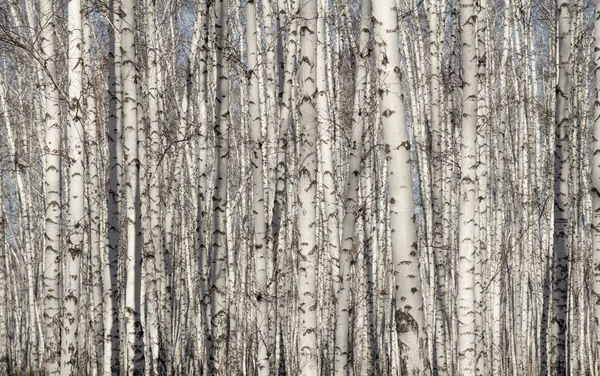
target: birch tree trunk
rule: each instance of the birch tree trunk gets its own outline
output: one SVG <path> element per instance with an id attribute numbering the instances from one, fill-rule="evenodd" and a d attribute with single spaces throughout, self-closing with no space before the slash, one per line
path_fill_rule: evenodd
<path id="1" fill-rule="evenodd" d="M 477 17 L 475 11 L 475 0 L 460 0 L 460 18 L 462 49 L 463 103 L 461 150 L 461 174 L 459 212 L 459 231 L 458 268 L 457 272 L 458 284 L 458 295 L 457 302 L 459 326 L 458 331 L 458 359 L 459 373 L 466 375 L 476 375 L 476 353 L 477 355 L 475 312 L 476 311 L 474 290 L 475 286 L 475 257 L 477 244 L 475 242 L 475 215 L 477 207 L 477 158 L 476 141 L 478 80 L 477 79 L 477 59 L 475 42 Z"/>
<path id="2" fill-rule="evenodd" d="M 44 287 L 43 299 L 44 303 L 45 346 L 44 355 L 44 370 L 47 375 L 57 375 L 60 371 L 60 280 L 61 250 L 61 213 L 62 209 L 61 196 L 61 133 L 59 121 L 60 106 L 58 89 L 55 84 L 56 80 L 56 62 L 55 47 L 56 37 L 54 12 L 55 8 L 52 0 L 44 0 L 39 3 L 42 16 L 41 24 L 46 26 L 42 29 L 41 42 L 41 54 L 44 66 L 43 70 L 45 99 L 45 137 L 44 186 L 45 212 Z"/>
<path id="3" fill-rule="evenodd" d="M 339 273 L 336 277 L 339 288 L 337 292 L 334 367 L 336 376 L 346 376 L 350 370 L 348 359 L 349 346 L 348 340 L 350 313 L 351 285 L 351 262 L 358 205 L 359 186 L 361 171 L 363 129 L 367 120 L 367 112 L 364 103 L 368 95 L 367 88 L 368 75 L 367 66 L 371 51 L 370 41 L 372 24 L 371 17 L 371 0 L 363 0 L 361 4 L 361 21 L 359 47 L 357 58 L 357 69 L 355 77 L 355 87 L 352 123 L 352 135 L 350 149 L 349 171 L 346 188 L 345 197 L 341 249 L 339 256 Z"/>
<path id="4" fill-rule="evenodd" d="M 248 50 L 248 101 L 250 121 L 252 176 L 252 188 L 254 223 L 254 253 L 256 280 L 256 290 L 254 294 L 256 299 L 257 313 L 258 361 L 257 367 L 259 375 L 269 375 L 269 359 L 268 348 L 269 320 L 267 299 L 271 299 L 267 295 L 267 241 L 263 171 L 263 157 L 262 148 L 264 140 L 261 134 L 260 103 L 260 95 L 258 81 L 259 68 L 257 56 L 257 46 L 256 3 L 252 0 L 248 0 L 247 5 L 247 16 L 246 35 Z"/>
<path id="5" fill-rule="evenodd" d="M 198 168 L 198 197 L 197 201 L 198 209 L 198 247 L 200 253 L 198 263 L 199 273 L 200 307 L 199 307 L 202 317 L 202 326 L 204 345 L 204 355 L 202 365 L 206 367 L 206 361 L 209 355 L 207 351 L 210 347 L 209 340 L 211 329 L 209 312 L 210 311 L 209 277 L 210 271 L 208 253 L 210 248 L 207 243 L 208 234 L 206 229 L 210 229 L 207 218 L 207 161 L 208 123 L 210 119 L 207 102 L 209 98 L 208 87 L 209 50 L 208 45 L 209 41 L 210 21 L 210 3 L 205 4 L 205 11 L 204 30 L 201 38 L 203 42 L 199 52 L 199 77 L 198 92 L 200 131 L 199 139 Z"/>
<path id="6" fill-rule="evenodd" d="M 160 305 L 159 296 L 162 286 L 166 283 L 164 273 L 157 273 L 157 269 L 162 271 L 161 258 L 162 249 L 160 242 L 161 238 L 160 207 L 161 200 L 159 188 L 159 173 L 158 158 L 160 146 L 158 70 L 158 59 L 156 35 L 155 0 L 149 0 L 145 3 L 147 7 L 146 18 L 149 38 L 148 43 L 148 109 L 149 125 L 148 146 L 149 154 L 147 166 L 149 175 L 148 182 L 148 210 L 150 233 L 150 239 L 145 241 L 144 264 L 147 282 L 151 286 L 148 290 L 147 305 L 149 340 L 147 353 L 150 358 L 150 368 L 146 371 L 152 375 L 161 375 L 166 374 L 166 362 L 160 349 L 159 333 L 164 333 L 164 326 L 159 328 L 160 318 Z"/>
<path id="7" fill-rule="evenodd" d="M 105 194 L 105 185 L 100 175 L 103 171 L 102 154 L 103 148 L 100 143 L 104 138 L 98 137 L 98 117 L 96 95 L 92 70 L 92 41 L 90 24 L 92 16 L 88 14 L 83 21 L 83 29 L 84 51 L 83 57 L 84 65 L 84 90 L 85 96 L 83 100 L 85 111 L 85 125 L 87 129 L 86 154 L 88 165 L 87 200 L 89 208 L 90 262 L 92 285 L 92 319 L 93 333 L 92 342 L 95 347 L 94 374 L 101 374 L 103 362 L 104 337 L 103 320 L 102 273 L 104 254 L 103 249 L 105 244 L 102 239 L 104 227 L 102 221 L 106 207 L 102 201 Z"/>
<path id="8" fill-rule="evenodd" d="M 140 198 L 140 177 L 139 173 L 141 166 L 138 149 L 138 116 L 137 83 L 139 79 L 138 73 L 135 41 L 136 25 L 135 5 L 133 0 L 123 0 L 121 9 L 123 14 L 121 36 L 123 56 L 122 74 L 123 90 L 123 127 L 124 131 L 123 150 L 123 160 L 125 170 L 126 190 L 127 246 L 125 285 L 125 302 L 127 341 L 126 361 L 128 374 L 139 375 L 144 375 L 144 357 L 143 326 L 141 314 L 142 258 L 142 238 Z"/>
<path id="9" fill-rule="evenodd" d="M 228 77 L 229 71 L 228 57 L 224 56 L 228 35 L 229 18 L 228 16 L 229 4 L 228 0 L 217 0 L 215 25 L 216 29 L 216 75 L 217 79 L 214 135 L 215 133 L 215 154 L 214 158 L 215 170 L 213 201 L 213 224 L 211 286 L 211 305 L 212 341 L 209 359 L 209 373 L 216 375 L 224 375 L 227 371 L 227 329 L 229 317 L 228 312 L 227 271 L 228 256 L 227 247 L 226 215 L 227 201 L 229 145 L 229 81 Z"/>
<path id="10" fill-rule="evenodd" d="M 569 190 L 571 154 L 571 147 L 569 139 L 571 128 L 570 100 L 571 94 L 571 79 L 572 69 L 570 60 L 571 48 L 571 23 L 570 4 L 569 0 L 557 0 L 558 44 L 558 75 L 556 91 L 555 130 L 554 214 L 554 245 L 552 283 L 553 287 L 552 296 L 552 315 L 550 331 L 552 337 L 550 350 L 551 358 L 549 370 L 551 375 L 561 375 L 566 373 L 567 368 L 566 359 L 567 347 L 566 342 L 568 287 L 569 241 L 571 208 Z"/>
<path id="11" fill-rule="evenodd" d="M 442 193 L 443 179 L 443 162 L 441 108 L 440 102 L 442 98 L 440 84 L 442 80 L 440 58 L 441 43 L 440 38 L 444 35 L 439 32 L 439 17 L 441 5 L 438 0 L 430 0 L 429 20 L 430 28 L 430 42 L 431 86 L 431 107 L 430 112 L 432 145 L 431 150 L 432 176 L 433 180 L 432 189 L 432 219 L 433 225 L 432 244 L 434 251 L 436 285 L 435 292 L 435 359 L 433 359 L 433 372 L 441 376 L 448 375 L 447 354 L 446 346 L 447 340 L 446 295 L 447 291 L 446 280 L 447 269 L 446 260 L 446 250 L 443 244 L 443 213 L 444 205 Z"/>
<path id="12" fill-rule="evenodd" d="M 76 340 L 78 333 L 80 298 L 80 266 L 83 250 L 83 242 L 85 223 L 85 191 L 84 187 L 85 165 L 82 95 L 83 69 L 83 41 L 81 15 L 81 0 L 70 0 L 68 4 L 68 28 L 69 38 L 68 55 L 69 77 L 68 104 L 69 108 L 68 127 L 69 163 L 69 191 L 67 221 L 67 244 L 68 252 L 66 260 L 66 270 L 64 274 L 64 296 L 62 324 L 61 375 L 71 375 L 77 367 L 78 353 L 78 347 Z"/>
<path id="13" fill-rule="evenodd" d="M 119 259 L 120 235 L 121 231 L 120 220 L 120 199 L 122 166 L 120 161 L 121 147 L 121 123 L 122 119 L 120 98 L 121 84 L 121 49 L 120 38 L 116 37 L 120 30 L 120 0 L 112 0 L 109 4 L 109 17 L 113 26 L 108 28 L 110 49 L 108 73 L 109 108 L 108 121 L 109 181 L 107 200 L 107 255 L 106 262 L 103 267 L 103 305 L 104 327 L 104 357 L 103 372 L 105 376 L 115 375 L 119 374 L 119 344 L 120 340 L 119 321 Z"/>
<path id="14" fill-rule="evenodd" d="M 388 203 L 389 207 L 392 253 L 395 277 L 394 284 L 396 330 L 398 334 L 398 345 L 400 350 L 401 368 L 400 373 L 410 375 L 429 374 L 429 365 L 426 359 L 426 351 L 424 329 L 425 325 L 416 233 L 411 162 L 411 144 L 406 126 L 404 105 L 402 99 L 400 58 L 398 42 L 397 17 L 397 9 L 393 0 L 372 1 L 375 48 L 378 71 L 381 121 L 383 129 L 384 145 L 387 162 L 387 174 L 389 189 Z"/>
<path id="15" fill-rule="evenodd" d="M 318 352 L 317 343 L 317 310 L 316 275 L 317 237 L 316 209 L 317 203 L 316 191 L 317 181 L 317 124 L 316 101 L 317 37 L 317 0 L 301 0 L 299 7 L 301 55 L 300 64 L 300 87 L 299 120 L 300 137 L 299 142 L 300 153 L 299 158 L 298 209 L 299 248 L 298 261 L 298 308 L 300 325 L 299 330 L 300 339 L 298 344 L 299 362 L 299 374 L 308 376 L 317 373 Z"/>

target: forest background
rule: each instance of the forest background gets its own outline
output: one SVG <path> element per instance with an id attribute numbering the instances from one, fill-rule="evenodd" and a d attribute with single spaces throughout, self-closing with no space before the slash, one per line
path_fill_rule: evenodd
<path id="1" fill-rule="evenodd" d="M 4 0 L 0 8 L 0 374 L 91 375 L 378 374 L 405 375 L 600 375 L 600 0 L 246 0 Z"/>

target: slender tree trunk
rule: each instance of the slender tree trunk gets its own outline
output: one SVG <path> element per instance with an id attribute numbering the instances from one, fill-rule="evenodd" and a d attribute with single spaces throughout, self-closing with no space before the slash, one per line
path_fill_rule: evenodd
<path id="1" fill-rule="evenodd" d="M 40 11 L 42 15 L 41 24 L 46 26 L 42 29 L 41 42 L 41 54 L 44 66 L 45 112 L 45 154 L 44 173 L 45 224 L 44 277 L 44 291 L 43 295 L 44 307 L 45 344 L 44 359 L 44 370 L 47 375 L 57 375 L 60 370 L 60 297 L 61 239 L 61 133 L 59 121 L 60 106 L 58 89 L 55 84 L 56 80 L 56 61 L 55 48 L 56 36 L 53 0 L 47 0 L 40 3 Z"/>
<path id="2" fill-rule="evenodd" d="M 147 306 L 149 341 L 148 345 L 151 369 L 146 370 L 151 375 L 166 375 L 166 361 L 163 357 L 164 353 L 160 351 L 160 342 L 159 333 L 165 333 L 159 313 L 161 305 L 159 297 L 162 286 L 166 283 L 165 274 L 159 271 L 163 270 L 160 262 L 162 250 L 160 242 L 161 238 L 160 206 L 161 200 L 159 189 L 159 168 L 157 159 L 160 151 L 159 106 L 158 69 L 158 59 L 156 35 L 155 6 L 155 0 L 147 0 L 146 20 L 149 38 L 148 43 L 148 109 L 149 123 L 148 148 L 149 154 L 147 168 L 149 174 L 148 183 L 148 203 L 149 229 L 150 235 L 145 245 L 144 262 L 146 280 L 149 285 L 148 289 Z"/>
<path id="3" fill-rule="evenodd" d="M 299 8 L 301 53 L 300 74 L 300 94 L 299 115 L 300 143 L 298 199 L 298 228 L 300 232 L 299 240 L 298 279 L 298 308 L 300 325 L 299 330 L 300 339 L 298 346 L 300 375 L 314 375 L 317 371 L 317 365 L 319 352 L 317 345 L 317 312 L 316 267 L 317 246 L 316 199 L 317 171 L 317 124 L 316 101 L 317 38 L 317 0 L 301 0 Z"/>
<path id="4" fill-rule="evenodd" d="M 89 234 L 90 263 L 92 283 L 92 321 L 93 331 L 92 342 L 95 347 L 95 367 L 97 374 L 101 373 L 103 362 L 104 339 L 103 326 L 103 305 L 102 288 L 103 248 L 102 233 L 103 229 L 102 220 L 106 208 L 102 201 L 105 194 L 104 187 L 100 175 L 102 168 L 102 148 L 100 142 L 102 138 L 98 136 L 98 123 L 96 93 L 94 86 L 94 81 L 92 73 L 92 42 L 90 20 L 91 16 L 89 13 L 83 20 L 84 60 L 84 91 L 85 125 L 87 129 L 86 152 L 88 171 L 87 192 L 88 212 L 90 229 Z"/>
<path id="5" fill-rule="evenodd" d="M 68 128 L 69 172 L 69 190 L 67 224 L 67 244 L 68 252 L 66 259 L 66 268 L 64 282 L 64 311 L 62 319 L 61 375 L 71 375 L 77 367 L 78 355 L 78 347 L 76 340 L 78 333 L 81 283 L 80 272 L 81 257 L 84 250 L 83 246 L 85 222 L 85 192 L 84 187 L 85 165 L 84 138 L 82 96 L 83 70 L 83 46 L 81 14 L 81 0 L 71 0 L 68 4 L 68 21 L 69 43 L 68 53 L 69 81 L 68 102 L 69 108 Z"/>
<path id="6" fill-rule="evenodd" d="M 199 133 L 198 174 L 198 197 L 197 201 L 198 209 L 198 247 L 200 252 L 198 262 L 199 272 L 200 308 L 202 319 L 202 327 L 204 343 L 204 355 L 202 358 L 202 365 L 206 368 L 206 361 L 209 355 L 207 351 L 210 349 L 210 334 L 211 330 L 210 319 L 210 313 L 209 275 L 210 269 L 208 262 L 208 257 L 209 247 L 207 243 L 207 229 L 209 229 L 207 214 L 208 207 L 207 202 L 207 152 L 209 112 L 207 102 L 209 98 L 208 77 L 209 42 L 210 18 L 210 2 L 205 5 L 204 31 L 201 38 L 203 42 L 199 52 L 199 65 L 198 69 L 199 73 L 198 94 L 200 128 Z"/>
<path id="7" fill-rule="evenodd" d="M 444 205 L 442 193 L 443 180 L 442 129 L 441 107 L 440 102 L 442 97 L 440 85 L 441 81 L 440 46 L 442 41 L 438 40 L 444 35 L 439 32 L 439 18 L 441 4 L 436 0 L 430 0 L 430 42 L 431 84 L 431 108 L 430 112 L 432 145 L 431 150 L 432 176 L 433 180 L 432 189 L 432 209 L 431 213 L 433 225 L 432 244 L 434 251 L 436 285 L 435 292 L 435 356 L 433 370 L 437 375 L 444 376 L 448 374 L 447 355 L 446 345 L 447 339 L 446 297 L 447 290 L 446 281 L 446 250 L 443 245 L 443 213 Z"/>
<path id="8" fill-rule="evenodd" d="M 122 120 L 120 96 L 121 88 L 121 49 L 120 38 L 116 38 L 120 30 L 121 19 L 119 10 L 120 6 L 120 0 L 114 0 L 109 3 L 109 16 L 113 26 L 108 28 L 110 49 L 108 73 L 109 99 L 108 134 L 109 166 L 109 183 L 107 199 L 107 255 L 106 262 L 103 267 L 103 305 L 104 327 L 104 359 L 103 372 L 105 376 L 115 375 L 119 374 L 119 345 L 120 341 L 119 308 L 119 253 L 121 228 L 120 224 L 121 186 L 122 165 L 120 160 L 121 148 L 121 124 Z"/>
<path id="9" fill-rule="evenodd" d="M 404 105 L 402 101 L 400 57 L 398 46 L 397 11 L 394 1 L 390 0 L 372 1 L 376 56 L 379 81 L 380 109 L 387 164 L 387 174 L 389 189 L 388 203 L 389 207 L 392 251 L 395 278 L 394 283 L 396 330 L 398 334 L 398 344 L 400 349 L 401 373 L 409 375 L 429 374 L 429 365 L 426 359 L 426 352 L 424 328 L 425 323 L 424 316 L 416 232 L 411 161 L 411 144 L 406 126 Z"/>
<path id="10" fill-rule="evenodd" d="M 121 35 L 123 58 L 122 73 L 123 89 L 123 126 L 124 132 L 123 151 L 126 185 L 127 248 L 125 284 L 125 302 L 127 341 L 127 374 L 144 375 L 144 357 L 143 326 L 141 314 L 142 258 L 142 242 L 140 184 L 140 173 L 141 163 L 139 159 L 138 142 L 138 114 L 137 83 L 139 78 L 138 73 L 135 41 L 136 25 L 135 9 L 133 0 L 123 0 L 122 5 L 123 16 Z"/>
<path id="11" fill-rule="evenodd" d="M 461 126 L 462 130 L 461 147 L 461 171 L 459 223 L 458 278 L 458 296 L 457 300 L 459 325 L 458 332 L 458 350 L 459 372 L 464 375 L 476 375 L 476 353 L 477 355 L 475 304 L 475 257 L 477 245 L 474 238 L 475 214 L 477 206 L 477 153 L 476 149 L 477 101 L 478 88 L 475 31 L 477 17 L 475 11 L 475 2 L 471 0 L 461 0 L 460 18 L 462 50 L 463 94 L 463 112 Z"/>
<path id="12" fill-rule="evenodd" d="M 229 71 L 228 58 L 224 56 L 228 34 L 229 19 L 228 14 L 229 7 L 228 0 L 217 0 L 216 5 L 216 75 L 217 79 L 214 134 L 215 132 L 215 171 L 213 201 L 213 239 L 211 279 L 211 305 L 212 341 L 209 359 L 209 373 L 216 375 L 222 375 L 226 374 L 228 336 L 227 329 L 229 317 L 228 312 L 227 269 L 228 257 L 227 246 L 226 215 L 227 201 L 229 146 L 229 81 L 228 77 Z"/>
<path id="13" fill-rule="evenodd" d="M 561 375 L 566 373 L 567 365 L 566 359 L 567 347 L 566 343 L 568 287 L 569 241 L 571 211 L 570 194 L 568 186 L 570 180 L 571 148 L 569 137 L 571 126 L 570 98 L 571 94 L 571 77 L 572 71 L 570 59 L 571 49 L 571 23 L 570 4 L 569 0 L 557 0 L 558 44 L 558 78 L 556 90 L 555 129 L 555 147 L 554 206 L 554 250 L 553 255 L 552 292 L 551 347 L 550 375 Z"/>
<path id="14" fill-rule="evenodd" d="M 259 66 L 257 56 L 257 36 L 256 5 L 255 1 L 251 0 L 247 2 L 247 14 L 246 37 L 248 48 L 248 99 L 250 122 L 252 175 L 252 188 L 254 223 L 254 255 L 256 279 L 256 289 L 255 293 L 257 312 L 258 364 L 258 375 L 269 375 L 269 353 L 268 339 L 269 325 L 267 286 L 267 231 L 266 226 L 263 169 L 263 157 L 262 148 L 264 140 L 261 134 L 260 113 L 260 95 L 258 81 Z"/>
<path id="15" fill-rule="evenodd" d="M 351 286 L 351 261 L 353 249 L 355 228 L 358 206 L 358 199 L 361 170 L 363 130 L 365 126 L 367 112 L 364 103 L 368 95 L 367 88 L 368 73 L 367 66 L 371 51 L 370 41 L 372 24 L 371 17 L 371 0 L 363 0 L 361 6 L 361 21 L 359 47 L 357 58 L 357 69 L 355 77 L 355 87 L 352 123 L 352 137 L 350 147 L 349 171 L 345 195 L 345 214 L 343 220 L 341 251 L 339 257 L 339 273 L 336 277 L 339 288 L 337 292 L 334 366 L 336 375 L 341 376 L 347 375 L 350 367 L 348 360 L 348 340 L 350 312 Z"/>

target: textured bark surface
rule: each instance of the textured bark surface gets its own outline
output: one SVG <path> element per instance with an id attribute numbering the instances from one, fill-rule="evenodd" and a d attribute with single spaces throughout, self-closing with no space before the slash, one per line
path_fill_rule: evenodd
<path id="1" fill-rule="evenodd" d="M 569 138 L 572 123 L 570 107 L 572 69 L 570 64 L 571 44 L 571 19 L 570 2 L 566 0 L 557 0 L 558 22 L 557 36 L 558 48 L 558 79 L 556 89 L 554 182 L 554 236 L 552 286 L 552 313 L 550 321 L 550 355 L 549 374 L 554 375 L 567 374 L 567 346 L 566 341 L 567 327 L 569 241 L 569 235 L 571 231 L 571 206 L 569 189 L 572 147 Z"/>
<path id="2" fill-rule="evenodd" d="M 400 55 L 397 46 L 398 35 L 396 19 L 397 13 L 394 1 L 373 1 L 373 17 L 375 52 L 378 74 L 380 109 L 383 132 L 389 190 L 388 200 L 390 221 L 392 256 L 394 268 L 394 293 L 395 303 L 394 316 L 400 352 L 400 373 L 412 375 L 428 374 L 429 370 L 425 349 L 423 300 L 417 243 L 413 194 L 413 182 L 411 168 L 411 142 L 406 125 L 404 104 L 402 100 Z"/>
<path id="3" fill-rule="evenodd" d="M 45 332 L 44 367 L 46 374 L 55 375 L 60 372 L 60 290 L 61 236 L 61 216 L 62 208 L 60 171 L 61 167 L 61 135 L 59 123 L 60 106 L 58 89 L 54 84 L 56 77 L 55 45 L 56 37 L 54 13 L 55 9 L 51 0 L 47 0 L 40 3 L 40 9 L 45 27 L 42 31 L 41 40 L 41 53 L 45 69 L 43 73 L 44 78 L 45 110 L 45 135 L 44 188 L 45 212 L 44 281 L 44 320 Z"/>

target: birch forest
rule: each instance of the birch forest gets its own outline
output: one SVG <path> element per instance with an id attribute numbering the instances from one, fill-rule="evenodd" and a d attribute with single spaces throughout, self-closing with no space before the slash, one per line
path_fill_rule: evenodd
<path id="1" fill-rule="evenodd" d="M 600 376 L 600 0 L 0 0 L 0 375 L 304 375 L 411 375 Z"/>

